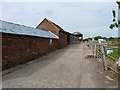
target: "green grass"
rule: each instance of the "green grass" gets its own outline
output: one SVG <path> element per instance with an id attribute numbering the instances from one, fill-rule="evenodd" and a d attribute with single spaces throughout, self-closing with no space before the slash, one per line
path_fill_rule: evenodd
<path id="1" fill-rule="evenodd" d="M 117 44 L 115 45 L 107 45 L 110 47 L 118 47 L 120 45 Z"/>
<path id="2" fill-rule="evenodd" d="M 120 50 L 118 49 L 114 49 L 113 52 L 112 52 L 109 54 L 107 54 L 111 56 L 115 58 L 117 58 L 115 59 L 112 58 L 107 56 L 108 59 L 115 63 L 117 60 L 115 60 L 118 59 L 120 56 Z"/>

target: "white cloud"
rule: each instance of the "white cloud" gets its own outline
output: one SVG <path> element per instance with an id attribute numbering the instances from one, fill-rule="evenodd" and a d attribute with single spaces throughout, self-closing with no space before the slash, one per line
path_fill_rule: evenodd
<path id="1" fill-rule="evenodd" d="M 90 37 L 98 36 L 111 37 L 117 37 L 118 35 L 118 29 L 117 28 L 115 29 L 109 29 L 109 27 L 107 26 L 101 26 L 103 27 L 98 27 L 86 29 L 83 30 L 84 36 L 85 38 Z"/>
<path id="2" fill-rule="evenodd" d="M 2 9 L 3 11 L 3 19 L 7 21 L 23 24 L 33 27 L 37 26 L 37 24 L 39 24 L 44 17 L 48 18 L 57 24 L 58 24 L 66 30 L 70 32 L 73 32 L 78 31 L 86 35 L 85 36 L 85 37 L 89 37 L 97 35 L 110 36 L 116 36 L 116 31 L 108 30 L 108 26 L 112 23 L 112 12 L 111 14 L 112 9 L 116 9 L 117 11 L 117 7 L 115 3 L 106 2 L 102 3 L 91 2 L 87 3 L 83 2 L 76 3 L 76 2 L 69 3 L 65 2 L 58 3 L 54 2 L 47 3 L 43 2 L 23 2 L 19 3 L 13 2 L 4 2 L 3 5 Z M 109 33 L 106 32 L 110 31 L 109 32 Z"/>
<path id="3" fill-rule="evenodd" d="M 1 0 L 4 2 L 115 2 L 117 0 Z"/>

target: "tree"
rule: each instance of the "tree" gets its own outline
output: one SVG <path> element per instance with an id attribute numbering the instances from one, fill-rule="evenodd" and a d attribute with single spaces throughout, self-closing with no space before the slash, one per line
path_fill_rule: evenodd
<path id="1" fill-rule="evenodd" d="M 96 40 L 101 39 L 103 38 L 101 36 L 97 36 L 93 38 Z"/>
<path id="2" fill-rule="evenodd" d="M 112 29 L 116 27 L 116 28 L 120 27 L 120 20 L 118 19 L 116 19 L 116 11 L 114 10 L 112 10 L 113 20 L 113 24 L 110 24 L 109 28 Z M 117 1 L 116 3 L 118 7 L 118 10 L 120 10 L 120 1 Z"/>

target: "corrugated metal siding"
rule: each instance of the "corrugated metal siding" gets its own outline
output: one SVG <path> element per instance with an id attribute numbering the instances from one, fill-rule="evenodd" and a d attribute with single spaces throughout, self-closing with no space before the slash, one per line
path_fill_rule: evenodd
<path id="1" fill-rule="evenodd" d="M 51 32 L 40 30 L 41 29 L 37 29 L 30 27 L 29 27 L 22 25 L 12 23 L 0 20 L 0 32 L 14 34 L 24 35 L 35 36 L 39 37 L 50 38 L 58 39 L 60 38 L 55 35 L 50 33 Z"/>

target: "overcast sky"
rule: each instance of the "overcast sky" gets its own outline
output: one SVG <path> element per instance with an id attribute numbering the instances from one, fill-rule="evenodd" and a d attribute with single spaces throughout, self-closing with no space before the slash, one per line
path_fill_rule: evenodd
<path id="1" fill-rule="evenodd" d="M 117 29 L 111 30 L 109 28 L 109 24 L 113 23 L 112 22 L 112 12 L 111 14 L 112 9 L 117 9 L 116 3 L 112 2 L 73 2 L 3 2 L 2 5 L 2 18 L 0 19 L 7 21 L 16 23 L 32 27 L 36 27 L 44 18 L 47 18 L 60 26 L 65 30 L 70 32 L 72 33 L 77 31 L 82 33 L 84 34 L 84 38 L 98 36 L 98 35 L 103 36 L 109 37 L 114 36 L 118 37 L 118 33 Z"/>

